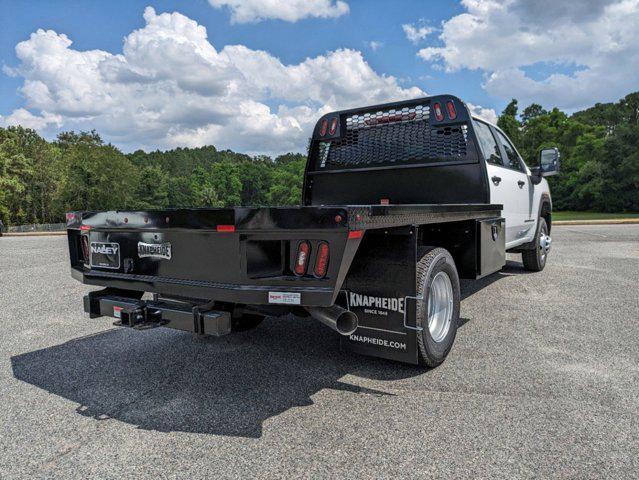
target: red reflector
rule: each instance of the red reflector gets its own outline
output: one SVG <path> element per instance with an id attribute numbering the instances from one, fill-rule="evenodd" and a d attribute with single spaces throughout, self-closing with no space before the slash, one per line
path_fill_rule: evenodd
<path id="1" fill-rule="evenodd" d="M 452 101 L 448 101 L 446 104 L 447 110 L 448 115 L 451 120 L 454 120 L 456 117 L 456 112 L 454 104 Z"/>
<path id="2" fill-rule="evenodd" d="M 314 276 L 318 278 L 323 278 L 326 274 L 329 261 L 329 247 L 327 243 L 322 242 L 318 245 L 318 249 L 314 267 Z"/>
<path id="3" fill-rule="evenodd" d="M 321 136 L 325 136 L 327 132 L 328 128 L 328 119 L 325 119 L 322 121 L 320 133 Z"/>
<path id="4" fill-rule="evenodd" d="M 91 229 L 91 226 L 87 225 L 82 225 L 80 228 L 80 230 L 85 231 L 87 231 Z"/>
<path id="5" fill-rule="evenodd" d="M 310 245 L 308 241 L 303 241 L 299 243 L 295 260 L 294 271 L 295 275 L 301 276 L 305 274 L 307 270 L 309 255 L 310 257 Z"/>
<path id="6" fill-rule="evenodd" d="M 337 117 L 334 117 L 331 122 L 329 131 L 330 135 L 334 135 L 336 131 L 337 125 Z"/>
<path id="7" fill-rule="evenodd" d="M 433 108 L 434 110 L 435 116 L 437 121 L 442 121 L 444 118 L 440 103 L 435 103 Z"/>
<path id="8" fill-rule="evenodd" d="M 348 239 L 359 239 L 363 237 L 364 231 L 362 230 L 358 230 L 354 231 L 349 231 L 348 235 Z"/>
<path id="9" fill-rule="evenodd" d="M 235 232 L 235 226 L 233 225 L 217 225 L 216 230 L 219 232 Z"/>

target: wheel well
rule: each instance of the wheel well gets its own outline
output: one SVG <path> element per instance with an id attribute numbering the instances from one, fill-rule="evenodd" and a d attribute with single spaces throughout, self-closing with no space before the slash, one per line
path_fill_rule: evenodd
<path id="1" fill-rule="evenodd" d="M 470 278 L 475 279 L 477 267 L 476 264 L 475 251 L 477 243 L 475 220 L 466 220 L 464 221 L 428 224 L 419 226 L 419 234 L 417 244 L 418 248 L 425 248 L 440 247 L 446 249 L 454 259 L 460 278 Z"/>
<path id="2" fill-rule="evenodd" d="M 550 204 L 547 202 L 543 202 L 541 209 L 540 216 L 541 217 L 545 219 L 548 229 L 549 234 L 551 230 L 551 226 L 552 214 Z"/>

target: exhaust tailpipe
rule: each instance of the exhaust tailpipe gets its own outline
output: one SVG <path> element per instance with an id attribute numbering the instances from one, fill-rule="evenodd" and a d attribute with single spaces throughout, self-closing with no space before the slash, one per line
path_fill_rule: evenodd
<path id="1" fill-rule="evenodd" d="M 350 335 L 358 328 L 358 318 L 356 314 L 336 305 L 329 307 L 308 307 L 306 308 L 312 317 L 336 331 L 342 335 Z"/>

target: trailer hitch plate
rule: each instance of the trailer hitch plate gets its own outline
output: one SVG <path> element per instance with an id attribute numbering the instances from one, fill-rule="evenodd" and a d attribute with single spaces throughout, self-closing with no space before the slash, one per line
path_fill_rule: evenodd
<path id="1" fill-rule="evenodd" d="M 213 336 L 221 336 L 231 332 L 231 315 L 228 311 L 213 310 L 209 304 L 201 305 L 195 305 L 165 301 L 146 301 L 124 296 L 103 294 L 94 296 L 93 301 L 89 295 L 85 296 L 84 304 L 85 308 L 92 318 L 107 316 L 116 318 L 114 325 L 128 327 L 140 330 L 144 330 L 161 326 Z"/>

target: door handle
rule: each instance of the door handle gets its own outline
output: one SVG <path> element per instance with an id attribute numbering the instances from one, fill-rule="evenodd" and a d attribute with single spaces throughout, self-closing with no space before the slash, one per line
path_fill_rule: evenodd
<path id="1" fill-rule="evenodd" d="M 525 182 L 521 180 L 520 180 L 516 183 L 518 183 L 519 188 L 523 188 L 525 184 Z"/>
<path id="2" fill-rule="evenodd" d="M 500 185 L 499 184 L 501 181 L 502 180 L 501 177 L 496 176 L 492 176 L 491 178 L 492 182 L 496 185 Z"/>

